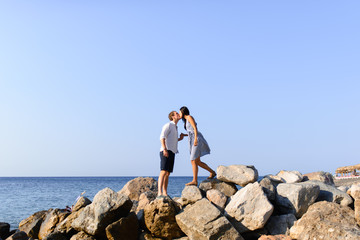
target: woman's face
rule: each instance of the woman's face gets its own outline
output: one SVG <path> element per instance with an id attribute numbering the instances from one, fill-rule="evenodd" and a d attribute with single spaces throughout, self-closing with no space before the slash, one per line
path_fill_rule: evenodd
<path id="1" fill-rule="evenodd" d="M 183 118 L 183 115 L 182 111 L 179 111 L 180 118 Z"/>

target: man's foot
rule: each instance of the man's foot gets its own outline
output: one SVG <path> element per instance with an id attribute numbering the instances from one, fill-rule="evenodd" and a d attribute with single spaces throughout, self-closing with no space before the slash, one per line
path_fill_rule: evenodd
<path id="1" fill-rule="evenodd" d="M 185 186 L 190 186 L 194 185 L 197 186 L 197 182 L 191 181 L 193 182 L 190 182 L 184 185 L 187 185 Z"/>
<path id="2" fill-rule="evenodd" d="M 214 171 L 212 172 L 211 172 L 209 177 L 206 179 L 214 179 L 216 175 L 216 172 Z"/>

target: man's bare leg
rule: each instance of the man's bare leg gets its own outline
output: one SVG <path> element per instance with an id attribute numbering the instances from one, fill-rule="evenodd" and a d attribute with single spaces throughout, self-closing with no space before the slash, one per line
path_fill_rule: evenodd
<path id="1" fill-rule="evenodd" d="M 158 180 L 158 196 L 164 195 L 163 194 L 164 183 L 166 171 L 162 170 L 161 169 L 160 174 Z"/>
<path id="2" fill-rule="evenodd" d="M 171 172 L 166 171 L 165 174 L 164 178 L 163 191 L 162 191 L 164 196 L 168 196 L 167 191 L 168 184 L 170 173 Z"/>

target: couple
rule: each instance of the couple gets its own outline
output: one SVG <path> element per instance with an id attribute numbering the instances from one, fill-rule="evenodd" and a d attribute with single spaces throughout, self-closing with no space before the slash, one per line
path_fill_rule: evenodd
<path id="1" fill-rule="evenodd" d="M 161 146 L 160 152 L 161 166 L 161 170 L 158 181 L 158 196 L 168 196 L 167 190 L 169 175 L 173 170 L 175 155 L 178 151 L 178 141 L 181 141 L 187 135 L 189 139 L 190 149 L 190 156 L 193 172 L 193 180 L 185 185 L 198 185 L 198 165 L 210 172 L 209 179 L 213 179 L 216 175 L 215 171 L 211 169 L 208 165 L 200 160 L 200 157 L 210 153 L 210 149 L 203 135 L 198 131 L 196 122 L 190 114 L 188 108 L 184 106 L 185 107 L 180 108 L 179 114 L 175 111 L 170 112 L 169 117 L 170 122 L 164 125 L 160 136 Z M 184 122 L 184 127 L 187 131 L 188 134 L 181 133 L 179 139 L 178 136 L 177 123 L 181 118 Z"/>

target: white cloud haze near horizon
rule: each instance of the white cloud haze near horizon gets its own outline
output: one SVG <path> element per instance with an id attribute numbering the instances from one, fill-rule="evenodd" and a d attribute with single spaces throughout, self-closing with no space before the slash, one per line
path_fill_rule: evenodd
<path id="1" fill-rule="evenodd" d="M 0 10 L 0 160 L 0 176 L 158 176 L 159 170 L 160 132 L 169 112 L 187 106 L 213 151 L 202 159 L 212 167 L 235 164 L 255 165 L 260 175 L 275 174 L 281 170 L 297 170 L 303 173 L 323 170 L 334 173 L 337 167 L 360 163 L 359 63 L 360 21 L 358 1 L 258 1 L 254 2 L 234 1 L 38 1 L 3 1 Z M 192 176 L 187 138 L 180 143 L 173 176 Z M 183 123 L 179 121 L 179 129 L 184 133 Z M 206 171 L 200 169 L 199 175 L 207 175 Z"/>

